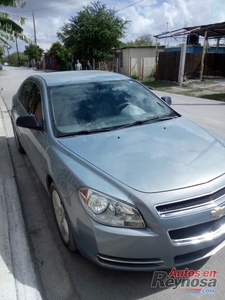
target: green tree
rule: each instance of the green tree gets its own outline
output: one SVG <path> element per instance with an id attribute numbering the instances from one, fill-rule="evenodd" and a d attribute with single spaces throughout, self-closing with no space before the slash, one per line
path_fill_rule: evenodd
<path id="1" fill-rule="evenodd" d="M 2 45 L 10 47 L 8 40 L 14 41 L 18 38 L 28 43 L 29 39 L 29 38 L 24 35 L 23 33 L 23 29 L 21 26 L 25 23 L 25 19 L 21 17 L 19 17 L 18 24 L 11 19 L 10 14 L 4 13 L 5 12 L 0 12 L 0 42 Z M 0 5 L 9 6 L 15 6 L 20 4 L 22 7 L 25 3 L 25 1 L 21 0 L 14 0 L 16 1 L 10 0 L 0 0 Z"/>
<path id="2" fill-rule="evenodd" d="M 26 62 L 27 64 L 28 58 L 25 54 L 21 52 L 17 53 L 18 52 L 14 52 L 9 55 L 10 56 L 4 57 L 2 59 L 3 64 L 5 62 L 10 62 L 10 64 L 14 66 L 18 66 L 18 55 L 19 53 L 20 61 L 20 65 L 24 65 Z"/>
<path id="3" fill-rule="evenodd" d="M 71 49 L 68 49 L 63 46 L 60 42 L 56 42 L 52 44 L 48 52 L 48 55 L 52 58 L 58 63 L 60 71 L 61 70 L 65 70 L 70 68 L 66 65 L 71 61 L 72 54 Z"/>
<path id="4" fill-rule="evenodd" d="M 145 34 L 140 36 L 135 40 L 135 44 L 138 46 L 153 46 L 152 36 L 149 34 Z"/>
<path id="5" fill-rule="evenodd" d="M 16 7 L 14 6 L 21 5 L 22 8 L 26 3 L 26 1 L 24 0 L 0 0 L 0 5 L 9 6 Z"/>
<path id="6" fill-rule="evenodd" d="M 100 4 L 100 2 L 95 2 L 90 5 L 84 6 L 82 10 L 75 17 L 71 17 L 68 23 L 63 26 L 57 34 L 59 40 L 63 43 L 65 47 L 71 48 L 75 57 L 81 59 L 90 59 L 94 58 L 99 59 L 103 59 L 108 55 L 113 53 L 115 48 L 117 48 L 120 44 L 120 39 L 124 37 L 126 26 L 130 21 L 125 21 L 116 16 L 116 11 L 113 9 L 109 9 L 104 5 Z"/>
<path id="7" fill-rule="evenodd" d="M 149 34 L 146 34 L 142 35 L 138 37 L 133 41 L 128 41 L 128 42 L 121 44 L 124 46 L 133 46 L 137 47 L 142 46 L 151 46 L 155 45 L 152 40 L 152 36 Z"/>
<path id="8" fill-rule="evenodd" d="M 52 44 L 48 52 L 49 56 L 53 58 L 57 63 L 60 63 L 68 60 L 68 52 L 64 46 L 59 42 L 56 42 Z"/>
<path id="9" fill-rule="evenodd" d="M 33 44 L 35 43 L 31 43 L 31 44 L 28 45 L 30 46 L 25 46 L 24 54 L 27 55 L 27 56 L 29 60 L 30 61 L 34 59 L 35 60 L 40 60 L 44 51 L 44 50 L 39 47 L 40 46 Z"/>

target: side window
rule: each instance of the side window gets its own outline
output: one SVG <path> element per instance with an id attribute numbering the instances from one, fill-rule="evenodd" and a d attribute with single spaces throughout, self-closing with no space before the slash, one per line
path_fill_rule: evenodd
<path id="1" fill-rule="evenodd" d="M 22 104 L 27 111 L 28 111 L 28 97 L 33 85 L 33 82 L 29 81 L 25 83 L 22 88 L 20 92 L 19 98 Z"/>
<path id="2" fill-rule="evenodd" d="M 38 122 L 42 121 L 43 120 L 42 109 L 42 104 L 41 93 L 40 89 L 37 84 L 34 83 L 33 87 L 30 94 L 29 95 L 28 107 L 28 111 L 30 114 L 34 114 Z"/>

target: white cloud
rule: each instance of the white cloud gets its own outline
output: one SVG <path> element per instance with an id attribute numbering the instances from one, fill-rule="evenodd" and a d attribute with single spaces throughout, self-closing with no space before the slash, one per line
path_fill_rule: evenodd
<path id="1" fill-rule="evenodd" d="M 127 29 L 125 41 L 134 40 L 139 36 L 147 33 L 153 35 L 160 34 L 168 29 L 172 31 L 187 26 L 191 26 L 214 23 L 225 21 L 225 17 L 224 0 L 147 0 L 143 0 L 138 3 L 138 0 L 102 0 L 103 3 L 118 10 L 117 14 L 125 20 L 130 20 L 131 22 Z M 0 10 L 8 11 L 14 14 L 26 17 L 26 23 L 24 27 L 24 32 L 34 39 L 34 32 L 32 14 L 34 10 L 37 40 L 39 45 L 44 49 L 50 48 L 52 42 L 56 41 L 56 34 L 60 27 L 66 23 L 73 16 L 84 6 L 93 1 L 75 0 L 63 0 L 63 4 L 61 0 L 27 0 L 27 4 L 23 9 L 7 8 L 1 8 Z M 19 44 L 20 51 L 23 51 L 24 44 Z M 175 43 L 174 39 L 171 43 Z"/>
<path id="2" fill-rule="evenodd" d="M 151 19 L 147 17 L 149 16 L 145 16 L 138 13 L 137 10 L 132 7 L 120 16 L 124 19 L 126 20 L 130 20 L 131 21 L 129 25 L 127 27 L 127 34 L 125 40 L 130 41 L 130 40 L 134 40 L 139 36 L 143 34 L 147 34 L 149 33 L 151 34 L 150 30 L 154 24 L 154 19 Z"/>

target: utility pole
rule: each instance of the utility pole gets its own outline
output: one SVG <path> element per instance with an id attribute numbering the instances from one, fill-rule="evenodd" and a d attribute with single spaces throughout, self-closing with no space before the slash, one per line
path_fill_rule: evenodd
<path id="1" fill-rule="evenodd" d="M 38 57 L 38 51 L 37 44 L 36 31 L 35 22 L 34 11 L 32 11 L 33 21 L 34 35 L 34 39 L 36 51 L 36 63 L 37 65 Z"/>
<path id="2" fill-rule="evenodd" d="M 16 39 L 16 43 L 17 55 L 18 62 L 18 66 L 20 66 L 20 60 L 18 47 L 17 36 L 17 34 L 15 34 Z"/>
<path id="3" fill-rule="evenodd" d="M 165 43 L 164 41 L 165 44 L 165 48 L 166 46 L 167 39 L 168 27 L 168 22 L 165 24 L 167 24 L 166 28 L 166 32 Z"/>
<path id="4" fill-rule="evenodd" d="M 184 78 L 185 63 L 186 55 L 186 43 L 184 43 L 181 45 L 180 62 L 179 66 L 178 83 L 180 87 L 183 84 Z"/>

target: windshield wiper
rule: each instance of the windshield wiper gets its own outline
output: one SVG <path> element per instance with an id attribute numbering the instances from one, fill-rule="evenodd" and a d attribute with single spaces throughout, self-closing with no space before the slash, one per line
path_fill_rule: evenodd
<path id="1" fill-rule="evenodd" d="M 87 130 L 83 130 L 75 132 L 66 133 L 62 133 L 58 134 L 57 138 L 58 137 L 66 137 L 73 136 L 82 135 L 86 135 L 94 133 L 97 133 L 109 131 L 113 130 L 115 128 L 100 128 L 102 129 L 98 128 L 100 129 Z"/>
<path id="2" fill-rule="evenodd" d="M 116 127 L 117 129 L 121 129 L 130 127 L 134 126 L 147 124 L 151 123 L 156 122 L 167 120 L 168 120 L 178 117 L 176 116 L 165 116 L 161 117 L 157 116 L 158 117 L 154 117 L 149 119 L 139 120 L 137 120 L 131 123 Z"/>
<path id="3" fill-rule="evenodd" d="M 157 121 L 161 121 L 168 120 L 179 117 L 175 115 L 173 116 L 168 116 L 156 117 L 150 120 Z"/>
<path id="4" fill-rule="evenodd" d="M 147 124 L 151 123 L 156 122 L 173 119 L 179 117 L 175 115 L 172 116 L 165 116 L 159 117 L 159 116 L 148 119 L 141 120 L 137 120 L 131 123 L 123 125 L 118 125 L 120 126 L 102 128 L 90 130 L 83 130 L 75 132 L 63 133 L 58 134 L 57 137 L 60 138 L 72 136 L 85 135 L 96 133 L 111 131 L 115 130 L 120 129 L 126 128 L 139 125 Z"/>

